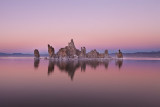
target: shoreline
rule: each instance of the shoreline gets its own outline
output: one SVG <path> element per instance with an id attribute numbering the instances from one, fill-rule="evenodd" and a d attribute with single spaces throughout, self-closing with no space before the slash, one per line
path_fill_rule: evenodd
<path id="1" fill-rule="evenodd" d="M 76 58 L 78 59 L 71 58 L 68 60 L 62 60 L 57 58 L 53 58 L 45 57 L 36 58 L 33 56 L 0 56 L 0 59 L 24 59 L 22 58 L 27 59 L 35 59 L 39 60 L 37 59 L 42 60 L 48 60 L 55 61 L 53 60 L 58 61 L 74 61 L 75 60 L 86 61 L 84 60 L 88 61 L 86 60 L 90 61 L 94 60 L 92 61 L 97 60 L 101 61 L 110 60 L 160 60 L 160 57 L 130 57 L 116 58 L 115 57 L 109 58 Z"/>

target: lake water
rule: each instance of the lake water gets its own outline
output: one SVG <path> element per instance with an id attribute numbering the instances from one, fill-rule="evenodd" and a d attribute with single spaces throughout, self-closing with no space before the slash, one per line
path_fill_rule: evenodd
<path id="1" fill-rule="evenodd" d="M 147 59 L 145 58 L 141 59 L 137 58 L 137 59 L 111 60 L 99 61 L 95 60 L 91 61 L 68 61 L 70 62 L 62 61 L 51 61 L 42 59 L 39 61 L 32 58 L 14 57 L 1 57 L 0 60 L 0 107 L 62 107 L 101 107 L 160 107 L 160 59 Z"/>

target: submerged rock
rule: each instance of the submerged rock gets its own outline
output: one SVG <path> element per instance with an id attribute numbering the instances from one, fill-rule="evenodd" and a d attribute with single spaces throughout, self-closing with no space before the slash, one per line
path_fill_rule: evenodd
<path id="1" fill-rule="evenodd" d="M 40 56 L 38 49 L 35 49 L 34 52 L 34 56 L 35 58 L 39 58 Z"/>
<path id="2" fill-rule="evenodd" d="M 120 52 L 120 49 L 118 53 L 116 53 L 116 57 L 119 58 L 123 58 L 123 55 L 121 51 Z"/>
<path id="3" fill-rule="evenodd" d="M 53 47 L 48 44 L 48 53 L 50 58 L 56 57 L 55 56 L 55 51 Z"/>

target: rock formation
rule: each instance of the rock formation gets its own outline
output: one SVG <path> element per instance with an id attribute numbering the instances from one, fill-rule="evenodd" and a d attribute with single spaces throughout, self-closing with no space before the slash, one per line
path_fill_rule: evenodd
<path id="1" fill-rule="evenodd" d="M 109 58 L 108 50 L 105 50 L 104 54 L 104 58 Z"/>
<path id="2" fill-rule="evenodd" d="M 73 58 L 75 59 L 82 58 L 111 58 L 108 53 L 108 50 L 105 50 L 104 53 L 100 53 L 96 51 L 98 50 L 95 49 L 87 53 L 86 54 L 86 49 L 85 47 L 81 47 L 81 50 L 76 49 L 76 47 L 72 38 L 71 40 L 68 44 L 68 45 L 63 48 L 60 48 L 58 52 L 55 54 L 55 51 L 53 47 L 48 44 L 48 53 L 50 58 L 56 58 L 60 59 L 64 60 L 62 59 L 67 59 L 69 60 Z M 116 54 L 118 58 L 122 58 L 123 57 L 122 52 L 121 53 L 119 49 L 119 53 Z"/>
<path id="3" fill-rule="evenodd" d="M 86 56 L 86 48 L 85 47 L 81 47 L 81 52 L 80 50 L 79 58 L 85 58 Z"/>
<path id="4" fill-rule="evenodd" d="M 119 58 L 123 58 L 123 55 L 121 51 L 120 52 L 120 49 L 118 53 L 116 53 L 116 57 Z"/>
<path id="5" fill-rule="evenodd" d="M 105 56 L 105 54 L 104 53 L 100 53 L 97 58 L 104 58 Z"/>
<path id="6" fill-rule="evenodd" d="M 63 58 L 67 58 L 68 56 L 68 52 L 66 48 L 61 48 L 57 53 L 58 58 L 63 59 Z"/>
<path id="7" fill-rule="evenodd" d="M 76 48 L 74 44 L 73 39 L 70 40 L 72 41 L 68 43 L 68 47 L 66 47 L 68 51 L 68 54 L 69 58 L 74 58 L 74 57 L 76 54 Z"/>
<path id="8" fill-rule="evenodd" d="M 100 53 L 95 50 L 97 49 L 95 49 L 93 50 L 88 53 L 87 54 L 87 58 L 98 58 L 99 54 Z"/>
<path id="9" fill-rule="evenodd" d="M 104 53 L 99 53 L 97 57 L 98 58 L 109 58 L 108 50 L 105 50 Z"/>
<path id="10" fill-rule="evenodd" d="M 72 41 L 67 44 L 69 45 L 64 48 L 61 48 L 57 53 L 57 57 L 60 58 L 78 58 L 78 57 L 80 53 L 81 52 L 77 49 L 76 48 L 74 44 L 74 43 L 73 39 L 70 40 Z"/>
<path id="11" fill-rule="evenodd" d="M 40 56 L 38 49 L 35 49 L 34 52 L 34 56 L 35 58 L 39 58 Z"/>
<path id="12" fill-rule="evenodd" d="M 70 40 L 72 41 L 68 43 L 68 47 L 75 49 L 77 48 L 75 47 L 73 39 Z"/>
<path id="13" fill-rule="evenodd" d="M 108 50 L 105 50 L 105 54 L 108 55 Z"/>
<path id="14" fill-rule="evenodd" d="M 48 53 L 50 58 L 56 57 L 55 56 L 55 51 L 53 47 L 48 44 Z"/>

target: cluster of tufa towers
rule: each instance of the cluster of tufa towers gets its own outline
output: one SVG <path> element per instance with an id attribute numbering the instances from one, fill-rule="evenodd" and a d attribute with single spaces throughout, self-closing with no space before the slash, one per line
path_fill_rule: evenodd
<path id="1" fill-rule="evenodd" d="M 68 46 L 63 47 L 65 48 L 60 48 L 58 52 L 56 53 L 55 54 L 55 49 L 51 46 L 48 44 L 48 50 L 49 58 L 63 59 L 71 59 L 69 58 L 73 59 L 74 57 L 74 59 L 83 58 L 111 58 L 108 53 L 108 50 L 105 50 L 104 53 L 99 53 L 96 49 L 92 50 L 91 51 L 87 53 L 86 50 L 86 48 L 85 47 L 81 47 L 81 50 L 77 49 L 76 49 L 73 39 L 70 40 L 72 41 L 68 43 Z M 40 56 L 39 52 L 36 48 L 34 51 L 34 54 L 35 58 L 39 58 Z M 119 58 L 123 58 L 123 55 L 121 51 L 120 52 L 120 49 L 118 53 L 116 53 L 116 57 Z"/>

